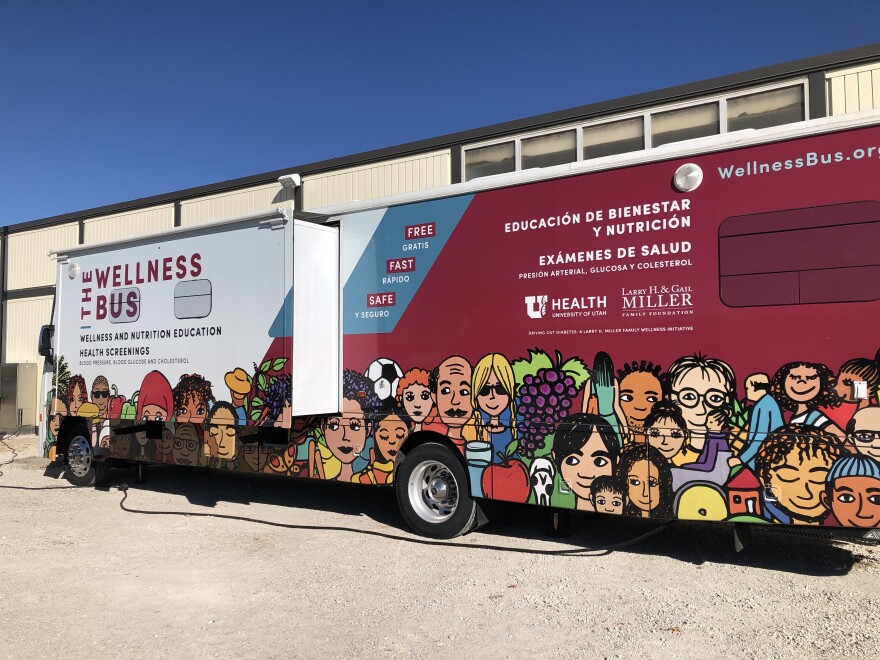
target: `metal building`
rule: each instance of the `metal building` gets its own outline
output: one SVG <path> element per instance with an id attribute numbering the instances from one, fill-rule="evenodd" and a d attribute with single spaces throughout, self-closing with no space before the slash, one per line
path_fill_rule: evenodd
<path id="1" fill-rule="evenodd" d="M 703 81 L 321 162 L 293 165 L 281 170 L 8 226 L 0 234 L 0 267 L 2 271 L 2 308 L 0 312 L 0 364 L 41 364 L 36 345 L 39 327 L 50 320 L 54 283 L 54 264 L 47 255 L 51 248 L 98 242 L 275 208 L 285 202 L 305 210 L 433 188 L 485 176 L 647 149 L 683 140 L 751 128 L 759 128 L 880 108 L 880 43 Z M 0 399 L 0 406 L 14 406 L 23 425 L 37 425 L 37 386 L 28 385 L 16 392 L 16 402 Z"/>

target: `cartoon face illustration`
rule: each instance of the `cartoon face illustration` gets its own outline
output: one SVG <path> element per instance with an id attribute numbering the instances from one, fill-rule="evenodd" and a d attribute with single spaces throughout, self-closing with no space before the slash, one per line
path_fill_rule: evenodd
<path id="1" fill-rule="evenodd" d="M 670 418 L 660 417 L 646 429 L 646 435 L 649 445 L 655 448 L 662 454 L 665 459 L 670 460 L 681 451 L 687 438 L 687 430 L 679 427 L 674 420 Z"/>
<path id="2" fill-rule="evenodd" d="M 792 424 L 769 434 L 763 443 L 756 457 L 756 471 L 762 484 L 775 500 L 775 507 L 798 522 L 815 522 L 825 515 L 827 508 L 821 496 L 826 484 L 829 470 L 837 459 L 849 452 L 842 440 L 832 434 L 804 424 Z"/>
<path id="3" fill-rule="evenodd" d="M 67 415 L 67 408 L 65 403 L 61 399 L 55 398 L 50 402 L 48 420 L 48 429 L 53 439 L 57 438 L 60 428 L 63 416 Z"/>
<path id="4" fill-rule="evenodd" d="M 872 406 L 860 410 L 855 413 L 847 429 L 849 438 L 859 453 L 880 461 L 880 407 Z"/>
<path id="5" fill-rule="evenodd" d="M 806 365 L 801 365 L 791 369 L 786 378 L 784 384 L 786 394 L 795 402 L 802 403 L 812 400 L 820 391 L 821 384 L 818 372 L 814 367 Z"/>
<path id="6" fill-rule="evenodd" d="M 145 376 L 140 389 L 136 418 L 145 421 L 167 421 L 173 411 L 173 395 L 171 385 L 162 373 L 158 371 L 152 371 Z"/>
<path id="7" fill-rule="evenodd" d="M 643 512 L 649 512 L 651 508 L 651 502 L 659 501 L 660 491 L 659 479 L 656 474 L 652 474 L 650 462 L 646 459 L 634 463 L 625 476 L 627 485 L 627 495 L 630 502 Z"/>
<path id="8" fill-rule="evenodd" d="M 191 392 L 186 395 L 184 400 L 175 413 L 178 422 L 188 422 L 203 423 L 208 410 L 207 406 L 207 402 L 194 392 Z"/>
<path id="9" fill-rule="evenodd" d="M 162 432 L 162 437 L 156 440 L 156 449 L 159 454 L 164 457 L 172 454 L 175 441 L 174 434 L 166 425 Z"/>
<path id="10" fill-rule="evenodd" d="M 409 431 L 409 427 L 399 414 L 392 413 L 387 416 L 377 424 L 375 435 L 376 445 L 378 451 L 385 460 L 393 460 L 397 455 L 400 447 L 408 435 Z"/>
<path id="11" fill-rule="evenodd" d="M 621 479 L 617 477 L 613 477 L 603 476 L 596 479 L 591 488 L 591 498 L 595 511 L 599 513 L 613 514 L 618 515 L 623 513 L 624 505 L 625 489 Z"/>
<path id="12" fill-rule="evenodd" d="M 860 375 L 849 371 L 842 370 L 838 375 L 835 388 L 835 392 L 842 401 L 853 403 L 857 401 L 853 398 L 854 391 L 852 384 L 863 379 Z"/>
<path id="13" fill-rule="evenodd" d="M 456 356 L 444 360 L 437 369 L 434 393 L 435 401 L 441 421 L 448 426 L 453 437 L 460 437 L 462 428 L 472 418 L 473 410 L 471 399 L 471 384 L 472 370 L 470 364 L 463 358 Z"/>
<path id="14" fill-rule="evenodd" d="M 111 393 L 108 380 L 103 376 L 98 376 L 93 383 L 91 393 L 91 401 L 98 407 L 99 413 L 98 417 L 103 417 L 106 415 L 107 407 Z"/>
<path id="15" fill-rule="evenodd" d="M 693 369 L 684 374 L 672 388 L 673 396 L 681 407 L 683 416 L 689 428 L 696 430 L 705 430 L 707 426 L 707 419 L 710 414 L 722 408 L 728 402 L 728 393 L 726 389 L 726 384 L 719 375 L 708 371 L 704 372 L 698 369 Z"/>
<path id="16" fill-rule="evenodd" d="M 198 456 L 199 442 L 198 433 L 195 426 L 190 423 L 185 423 L 177 426 L 172 453 L 174 462 L 181 465 L 195 465 L 198 461 Z"/>
<path id="17" fill-rule="evenodd" d="M 785 509 L 804 518 L 815 518 L 822 514 L 825 507 L 819 499 L 831 464 L 824 456 L 816 456 L 800 459 L 798 450 L 794 450 L 784 458 L 784 463 L 769 471 L 771 476 L 768 486 Z"/>
<path id="18" fill-rule="evenodd" d="M 84 378 L 80 375 L 71 377 L 68 388 L 67 397 L 67 407 L 71 416 L 76 416 L 81 405 L 87 401 L 86 386 Z"/>
<path id="19" fill-rule="evenodd" d="M 415 423 L 419 424 L 423 422 L 431 410 L 433 403 L 430 391 L 427 385 L 422 385 L 418 383 L 414 383 L 403 390 L 400 398 L 401 403 L 411 420 Z"/>
<path id="20" fill-rule="evenodd" d="M 619 452 L 617 441 L 613 431 L 602 418 L 587 413 L 570 416 L 557 432 L 553 450 L 553 456 L 561 478 L 578 499 L 577 504 L 578 508 L 592 510 L 590 487 L 597 478 L 613 474 Z"/>
<path id="21" fill-rule="evenodd" d="M 510 403 L 510 394 L 504 386 L 499 380 L 493 368 L 489 373 L 488 378 L 486 382 L 477 393 L 476 397 L 479 408 L 491 417 L 498 417 L 501 413 Z"/>
<path id="22" fill-rule="evenodd" d="M 623 496 L 612 491 L 601 491 L 594 497 L 594 506 L 597 512 L 618 515 L 623 513 Z"/>
<path id="23" fill-rule="evenodd" d="M 189 422 L 203 424 L 208 411 L 210 403 L 213 399 L 213 394 L 210 382 L 198 374 L 184 374 L 173 391 L 174 409 L 174 414 L 178 422 L 183 423 Z"/>
<path id="24" fill-rule="evenodd" d="M 597 431 L 590 435 L 585 444 L 564 458 L 560 470 L 563 479 L 577 496 L 584 499 L 590 499 L 590 486 L 597 477 L 612 474 L 612 467 L 609 454 L 601 437 Z"/>
<path id="25" fill-rule="evenodd" d="M 641 428 L 652 406 L 662 398 L 662 388 L 659 378 L 649 371 L 634 371 L 624 376 L 619 385 L 619 395 L 621 407 L 630 427 Z"/>
<path id="26" fill-rule="evenodd" d="M 211 414 L 206 424 L 207 431 L 211 438 L 212 444 L 216 447 L 214 455 L 219 459 L 231 460 L 236 456 L 237 420 L 234 410 L 231 405 L 225 402 L 218 402 L 212 409 Z"/>
<path id="27" fill-rule="evenodd" d="M 343 417 L 331 417 L 327 420 L 324 433 L 327 446 L 335 457 L 344 464 L 350 464 L 355 460 L 365 446 L 367 431 L 363 412 L 358 401 L 345 398 L 343 402 Z"/>
<path id="28" fill-rule="evenodd" d="M 259 445 L 255 442 L 243 443 L 242 451 L 243 461 L 242 468 L 251 472 L 260 472 L 267 463 L 267 458 L 269 451 L 268 447 L 264 445 Z"/>
<path id="29" fill-rule="evenodd" d="M 853 476 L 849 477 L 841 477 L 833 481 L 830 494 L 823 493 L 825 506 L 829 507 L 837 520 L 843 525 L 857 527 L 875 527 L 880 526 L 880 478 L 867 476 Z"/>
<path id="30" fill-rule="evenodd" d="M 114 457 L 123 458 L 129 458 L 131 451 L 131 435 L 115 435 L 111 444 L 111 453 Z"/>

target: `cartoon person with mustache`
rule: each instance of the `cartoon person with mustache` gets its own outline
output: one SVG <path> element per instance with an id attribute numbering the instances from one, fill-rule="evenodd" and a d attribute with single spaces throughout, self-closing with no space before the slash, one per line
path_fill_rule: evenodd
<path id="1" fill-rule="evenodd" d="M 444 360 L 431 374 L 429 381 L 429 387 L 441 421 L 448 427 L 447 435 L 460 450 L 464 449 L 466 426 L 473 423 L 474 412 L 471 395 L 472 367 L 466 359 L 460 356 L 451 356 Z"/>

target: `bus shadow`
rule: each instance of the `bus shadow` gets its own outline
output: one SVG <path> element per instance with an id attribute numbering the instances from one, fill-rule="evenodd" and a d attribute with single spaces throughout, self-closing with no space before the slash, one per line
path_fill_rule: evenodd
<path id="1" fill-rule="evenodd" d="M 657 521 L 585 514 L 571 514 L 569 534 L 562 538 L 548 537 L 545 532 L 547 511 L 531 506 L 511 503 L 504 506 L 504 515 L 472 533 L 451 541 L 437 541 L 413 535 L 398 512 L 394 491 L 389 488 L 366 488 L 359 485 L 234 472 L 202 471 L 167 465 L 151 465 L 145 468 L 146 483 L 136 484 L 137 468 L 112 470 L 109 481 L 99 488 L 108 491 L 128 488 L 132 493 L 124 509 L 137 513 L 181 515 L 180 511 L 144 511 L 138 508 L 136 492 L 141 490 L 184 497 L 191 505 L 208 510 L 188 515 L 211 515 L 295 529 L 323 529 L 365 534 L 413 543 L 433 545 L 451 545 L 504 552 L 590 557 L 619 552 L 665 557 L 699 566 L 714 563 L 814 576 L 838 576 L 848 574 L 864 557 L 857 551 L 858 545 L 825 539 L 789 535 L 754 525 L 752 543 L 741 553 L 734 550 L 732 525 L 677 521 L 667 525 Z M 355 519 L 365 517 L 385 527 L 381 532 L 344 524 L 310 525 L 288 525 L 271 522 L 263 518 L 264 513 L 229 515 L 212 512 L 219 502 L 247 505 L 290 507 L 330 513 Z M 516 544 L 523 539 L 542 542 L 546 548 L 538 549 Z M 652 531 L 657 533 L 637 543 L 625 544 Z"/>

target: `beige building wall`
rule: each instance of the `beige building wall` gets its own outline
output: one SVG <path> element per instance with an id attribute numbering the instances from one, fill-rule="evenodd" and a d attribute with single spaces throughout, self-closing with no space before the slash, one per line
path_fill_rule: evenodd
<path id="1" fill-rule="evenodd" d="M 84 221 L 84 244 L 89 244 L 106 241 L 135 237 L 141 235 L 173 228 L 174 222 L 174 208 L 173 204 L 159 206 L 135 211 L 88 219 Z"/>
<path id="2" fill-rule="evenodd" d="M 826 75 L 828 114 L 832 116 L 875 109 L 880 109 L 880 62 L 871 64 L 832 72 Z"/>
<path id="3" fill-rule="evenodd" d="M 55 285 L 55 260 L 49 257 L 49 251 L 77 245 L 79 238 L 79 227 L 77 222 L 53 227 L 9 234 L 7 245 L 7 284 L 8 290 Z"/>
<path id="4" fill-rule="evenodd" d="M 5 359 L 6 363 L 35 363 L 37 367 L 36 390 L 30 394 L 37 405 L 32 418 L 22 420 L 23 425 L 37 425 L 39 412 L 41 408 L 39 398 L 40 378 L 44 359 L 37 354 L 37 345 L 40 326 L 51 323 L 52 295 L 42 297 L 10 300 L 5 303 L 4 315 L 6 320 Z"/>
<path id="5" fill-rule="evenodd" d="M 304 210 L 359 200 L 363 200 L 449 185 L 451 181 L 451 159 L 449 149 L 394 160 L 304 177 L 303 184 L 303 206 Z"/>
<path id="6" fill-rule="evenodd" d="M 293 190 L 285 188 L 276 182 L 270 184 L 198 198 L 181 202 L 181 226 L 188 226 L 265 211 L 270 211 L 282 205 L 289 205 L 293 200 Z"/>

